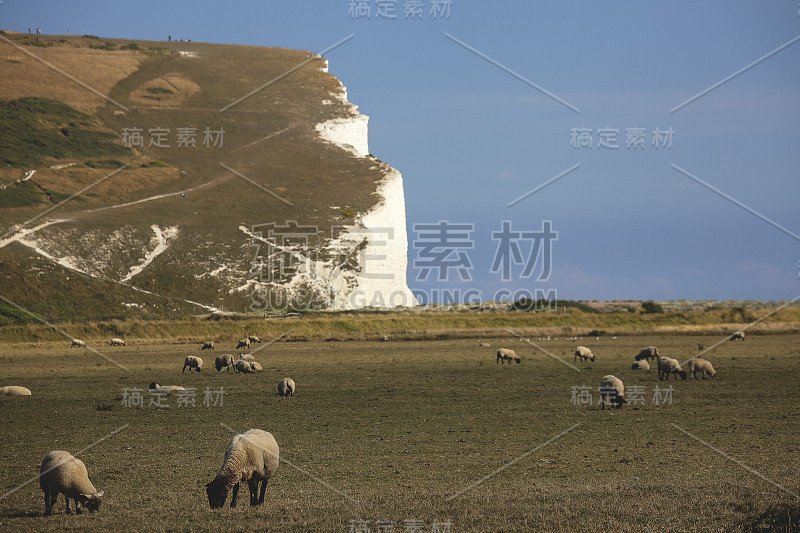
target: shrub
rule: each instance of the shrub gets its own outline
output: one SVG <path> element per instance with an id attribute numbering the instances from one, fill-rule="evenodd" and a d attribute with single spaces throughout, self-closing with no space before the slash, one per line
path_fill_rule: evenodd
<path id="1" fill-rule="evenodd" d="M 642 304 L 642 308 L 644 312 L 648 314 L 663 313 L 664 311 L 662 306 L 658 303 L 651 300 L 652 301 L 647 301 Z"/>

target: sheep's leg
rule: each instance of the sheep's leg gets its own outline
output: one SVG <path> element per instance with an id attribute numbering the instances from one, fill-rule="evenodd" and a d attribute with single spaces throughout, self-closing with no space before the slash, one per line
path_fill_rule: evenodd
<path id="1" fill-rule="evenodd" d="M 250 507 L 258 505 L 257 498 L 259 479 L 254 475 L 248 482 L 249 489 L 250 495 Z"/>
<path id="2" fill-rule="evenodd" d="M 52 507 L 54 500 L 51 500 L 50 495 L 48 492 L 44 492 L 45 508 L 45 516 L 50 516 L 52 511 Z"/>
<path id="3" fill-rule="evenodd" d="M 269 479 L 268 477 L 267 479 L 263 480 L 258 501 L 259 504 L 263 504 L 265 495 L 265 491 L 267 487 Z"/>
<path id="4" fill-rule="evenodd" d="M 231 508 L 235 508 L 236 506 L 237 498 L 240 486 L 239 482 L 237 482 L 233 489 L 233 493 L 231 503 Z"/>
<path id="5" fill-rule="evenodd" d="M 66 512 L 67 515 L 71 514 L 69 502 L 70 502 L 70 500 L 65 494 Z M 76 502 L 76 506 L 77 508 L 77 504 Z"/>

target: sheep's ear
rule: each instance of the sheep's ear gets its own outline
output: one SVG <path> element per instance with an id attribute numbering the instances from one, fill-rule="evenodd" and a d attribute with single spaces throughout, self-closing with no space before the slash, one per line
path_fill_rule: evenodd
<path id="1" fill-rule="evenodd" d="M 92 495 L 88 494 L 81 494 L 79 495 L 81 503 L 89 501 L 91 499 Z"/>

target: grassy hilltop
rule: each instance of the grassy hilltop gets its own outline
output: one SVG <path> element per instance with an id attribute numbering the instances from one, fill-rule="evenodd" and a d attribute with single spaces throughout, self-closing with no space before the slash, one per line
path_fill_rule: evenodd
<path id="1" fill-rule="evenodd" d="M 90 37 L 29 36 L 5 32 L 0 43 L 0 61 L 4 74 L 0 79 L 0 229 L 4 234 L 18 224 L 44 212 L 83 188 L 103 180 L 28 226 L 33 227 L 51 220 L 65 220 L 37 231 L 35 237 L 52 256 L 54 250 L 92 276 L 64 268 L 16 242 L 0 249 L 0 284 L 6 297 L 50 318 L 172 317 L 201 313 L 206 309 L 188 302 L 239 311 L 249 306 L 249 291 L 231 291 L 231 285 L 248 274 L 257 248 L 238 227 L 292 220 L 319 227 L 318 239 L 330 236 L 331 226 L 349 223 L 376 203 L 375 184 L 386 170 L 375 158 L 360 158 L 320 140 L 313 127 L 320 122 L 350 114 L 349 105 L 338 99 L 340 81 L 324 71 L 324 59 L 308 52 L 264 47 L 137 41 Z M 153 226 L 179 228 L 168 249 L 129 283 L 159 296 L 153 296 L 117 282 L 152 248 Z M 121 147 L 122 130 L 142 128 L 144 147 Z M 177 147 L 178 128 L 196 128 L 195 147 Z M 149 129 L 168 129 L 167 149 L 150 145 Z M 224 130 L 222 146 L 203 146 L 205 129 Z M 42 63 L 48 62 L 109 98 L 105 99 Z M 244 95 L 280 77 L 251 96 L 221 112 Z M 221 164 L 235 169 L 256 185 L 227 171 Z M 37 171 L 28 181 L 17 182 L 29 170 Z M 123 205 L 163 195 L 167 196 L 127 206 Z M 224 265 L 219 276 L 207 275 Z M 283 197 L 290 205 L 258 187 Z"/>

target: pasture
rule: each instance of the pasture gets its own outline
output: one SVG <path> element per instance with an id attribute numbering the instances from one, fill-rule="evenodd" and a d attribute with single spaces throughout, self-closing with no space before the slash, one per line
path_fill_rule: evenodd
<path id="1" fill-rule="evenodd" d="M 746 342 L 725 342 L 706 356 L 718 371 L 717 379 L 658 382 L 654 361 L 650 373 L 629 370 L 641 346 L 657 345 L 661 354 L 682 361 L 721 338 L 710 336 L 628 336 L 536 341 L 553 356 L 516 338 L 484 338 L 492 347 L 479 347 L 476 339 L 424 341 L 277 342 L 254 353 L 265 369 L 251 376 L 213 370 L 214 356 L 235 351 L 233 342 L 217 342 L 216 350 L 199 352 L 200 344 L 130 343 L 123 348 L 89 344 L 129 370 L 124 370 L 83 348 L 70 349 L 68 342 L 0 346 L 0 385 L 23 385 L 34 391 L 31 397 L 0 396 L 2 459 L 0 469 L 0 530 L 233 531 L 355 531 L 401 530 L 416 524 L 416 531 L 670 531 L 752 531 L 797 530 L 800 450 L 800 335 L 748 335 Z M 204 488 L 220 468 L 227 443 L 234 434 L 253 427 L 273 432 L 280 446 L 282 460 L 261 507 L 249 508 L 245 485 L 237 509 L 209 510 Z M 86 463 L 91 481 L 106 494 L 99 514 L 65 517 L 63 494 L 50 517 L 43 517 L 43 497 L 36 478 L 43 455 L 57 449 L 70 451 Z M 641 385 L 644 396 L 618 410 L 600 410 L 597 387 L 606 373 L 622 378 L 627 388 Z M 164 399 L 164 408 L 149 405 L 148 383 L 196 388 L 195 405 L 179 405 L 175 394 Z M 574 369 L 551 356 L 571 363 L 578 343 L 590 347 L 598 358 Z M 180 373 L 185 355 L 200 355 L 206 364 L 203 373 Z M 279 398 L 275 386 L 286 375 L 298 382 L 294 398 Z M 523 364 L 495 364 L 497 347 L 514 348 Z M 142 389 L 143 407 L 122 406 L 133 388 Z M 572 394 L 585 386 L 592 395 L 592 405 L 576 405 Z M 662 391 L 672 385 L 670 404 Z M 208 399 L 205 390 L 224 392 Z M 663 394 L 654 402 L 656 385 Z"/>

